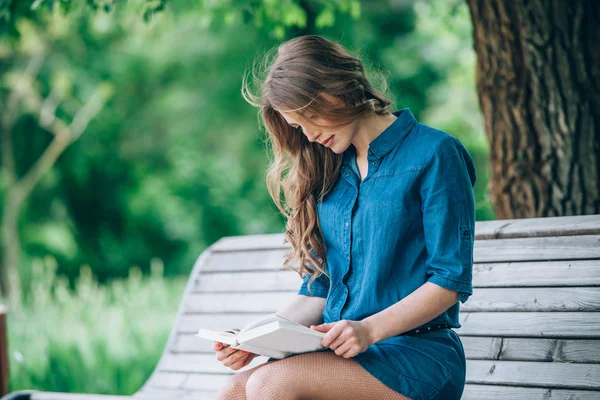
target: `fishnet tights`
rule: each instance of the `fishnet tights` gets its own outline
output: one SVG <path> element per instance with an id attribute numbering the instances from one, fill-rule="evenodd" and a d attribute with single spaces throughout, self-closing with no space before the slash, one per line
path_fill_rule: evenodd
<path id="1" fill-rule="evenodd" d="M 362 400 L 411 400 L 388 387 L 367 371 L 352 358 L 347 359 L 332 352 L 315 352 L 295 355 L 291 357 L 266 363 L 236 374 L 228 378 L 220 388 L 217 396 L 218 400 Z"/>

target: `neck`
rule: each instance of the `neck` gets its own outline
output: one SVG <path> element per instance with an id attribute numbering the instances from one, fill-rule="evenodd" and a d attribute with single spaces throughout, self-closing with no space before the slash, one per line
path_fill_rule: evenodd
<path id="1" fill-rule="evenodd" d="M 356 149 L 356 154 L 357 158 L 366 158 L 369 148 L 369 144 L 394 122 L 397 118 L 394 114 L 384 115 L 380 115 L 373 113 L 370 115 L 360 120 L 358 124 L 357 132 L 352 142 L 352 143 Z"/>

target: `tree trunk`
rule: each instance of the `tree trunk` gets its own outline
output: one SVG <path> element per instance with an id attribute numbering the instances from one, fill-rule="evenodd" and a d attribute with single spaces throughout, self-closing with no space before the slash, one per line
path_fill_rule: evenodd
<path id="1" fill-rule="evenodd" d="M 18 218 L 20 210 L 20 205 L 14 198 L 13 192 L 10 187 L 5 198 L 4 212 L 2 220 L 0 247 L 2 253 L 0 269 L 0 296 L 11 297 L 18 301 L 21 297 L 21 287 L 19 270 L 21 246 L 18 228 Z"/>
<path id="2" fill-rule="evenodd" d="M 600 48 L 600 2 L 593 0 L 467 0 L 472 18 L 474 44 L 477 55 L 477 87 L 480 105 L 484 116 L 486 133 L 490 143 L 491 176 L 490 180 L 491 200 L 498 219 L 591 214 L 600 213 Z"/>

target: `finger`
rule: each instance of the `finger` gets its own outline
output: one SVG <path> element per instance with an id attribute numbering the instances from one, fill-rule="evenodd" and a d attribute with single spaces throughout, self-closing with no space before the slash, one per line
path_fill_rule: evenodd
<path id="1" fill-rule="evenodd" d="M 331 345 L 338 337 L 342 332 L 345 325 L 341 323 L 337 323 L 330 331 L 326 333 L 322 340 L 322 345 L 325 347 L 331 347 Z"/>
<path id="2" fill-rule="evenodd" d="M 222 349 L 228 346 L 228 345 L 225 344 L 217 341 L 216 340 L 213 344 L 213 350 L 217 351 Z"/>
<path id="3" fill-rule="evenodd" d="M 350 328 L 346 328 L 348 329 L 343 330 L 337 338 L 330 344 L 330 348 L 335 350 L 337 349 L 345 343 L 351 342 L 348 344 L 352 345 L 351 344 L 356 341 L 356 337 L 352 329 Z"/>
<path id="4" fill-rule="evenodd" d="M 226 347 L 226 348 L 217 351 L 217 358 L 219 361 L 223 361 L 224 360 L 233 353 L 234 353 L 238 350 L 232 348 L 229 346 Z"/>
<path id="5" fill-rule="evenodd" d="M 349 349 L 342 354 L 342 357 L 346 358 L 350 358 L 353 357 L 358 354 L 358 353 L 354 347 L 352 345 Z"/>
<path id="6" fill-rule="evenodd" d="M 236 353 L 229 355 L 225 361 L 222 363 L 227 366 L 231 366 L 236 363 L 236 362 L 245 358 L 249 354 L 242 352 L 244 351 L 237 351 Z"/>
<path id="7" fill-rule="evenodd" d="M 353 347 L 351 342 L 345 341 L 347 342 L 345 342 L 341 344 L 336 347 L 335 352 L 337 355 L 342 356 L 346 353 L 352 349 L 352 347 Z"/>
<path id="8" fill-rule="evenodd" d="M 235 370 L 242 368 L 249 364 L 252 360 L 251 354 L 249 353 L 245 353 L 244 356 L 239 359 L 239 360 L 232 364 L 231 368 Z"/>

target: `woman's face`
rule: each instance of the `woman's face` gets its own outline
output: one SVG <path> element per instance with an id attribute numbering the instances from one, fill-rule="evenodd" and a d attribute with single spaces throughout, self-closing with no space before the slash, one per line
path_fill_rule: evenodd
<path id="1" fill-rule="evenodd" d="M 302 133 L 312 142 L 317 142 L 324 146 L 329 148 L 336 153 L 341 155 L 349 146 L 356 133 L 355 123 L 338 129 L 327 129 L 336 125 L 315 114 L 309 115 L 305 118 L 301 118 L 297 115 L 291 113 L 279 112 L 289 125 Z"/>

